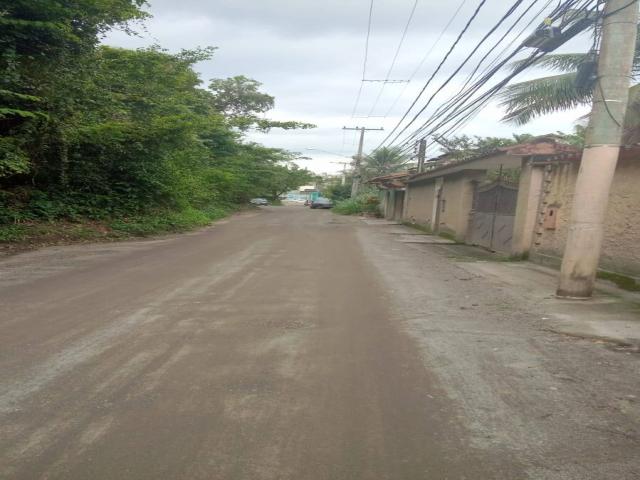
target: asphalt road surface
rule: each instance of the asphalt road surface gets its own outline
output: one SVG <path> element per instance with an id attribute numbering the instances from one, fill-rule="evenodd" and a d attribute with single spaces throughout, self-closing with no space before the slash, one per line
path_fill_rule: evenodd
<path id="1" fill-rule="evenodd" d="M 488 307 L 480 313 L 462 308 L 464 287 L 475 293 L 469 279 L 447 280 L 451 261 L 433 252 L 431 278 L 402 278 L 401 268 L 428 275 L 416 265 L 426 257 L 362 221 L 299 207 L 271 207 L 243 214 L 199 232 L 147 241 L 48 248 L 3 259 L 0 269 L 0 479 L 260 479 L 413 479 L 636 478 L 640 445 L 630 422 L 637 419 L 637 405 L 630 400 L 624 412 L 598 409 L 597 391 L 609 396 L 612 385 L 631 400 L 636 388 L 622 377 L 638 373 L 637 364 L 615 364 L 621 354 L 600 348 L 590 359 L 611 361 L 610 385 L 595 387 L 587 406 L 578 403 L 589 385 L 561 396 L 549 388 L 550 372 L 571 361 L 581 368 L 578 358 L 597 346 L 571 343 L 560 347 L 551 336 L 540 339 L 534 351 L 515 340 L 511 354 L 525 356 L 541 374 L 527 379 L 516 364 L 500 360 L 491 336 L 474 327 L 478 340 L 450 335 L 442 342 L 442 328 L 420 331 L 415 319 L 426 318 L 411 301 L 425 289 L 445 299 L 426 307 L 437 321 L 477 321 L 486 315 L 500 319 L 505 305 Z M 578 407 L 602 429 L 581 430 L 571 411 Z M 505 328 L 491 324 L 495 336 Z M 528 412 L 523 420 L 514 411 Z M 418 287 L 416 295 L 402 297 Z"/>

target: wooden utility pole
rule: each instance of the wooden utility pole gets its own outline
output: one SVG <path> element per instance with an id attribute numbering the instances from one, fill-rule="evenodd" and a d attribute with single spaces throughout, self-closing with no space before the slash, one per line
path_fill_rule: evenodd
<path id="1" fill-rule="evenodd" d="M 594 91 L 594 101 L 585 140 L 585 145 L 575 189 L 571 219 L 562 265 L 557 295 L 561 297 L 586 298 L 592 296 L 599 261 L 604 233 L 604 224 L 610 190 L 618 159 L 628 101 L 631 75 L 636 43 L 638 16 L 638 0 L 607 0 L 604 12 L 601 48 L 598 65 L 598 78 Z"/>
<path id="2" fill-rule="evenodd" d="M 358 194 L 360 186 L 362 174 L 361 168 L 362 168 L 363 153 L 364 139 L 365 131 L 381 131 L 385 129 L 381 128 L 376 128 L 354 127 L 343 127 L 343 130 L 353 130 L 360 131 L 360 137 L 358 151 L 354 159 L 354 171 L 352 187 L 351 198 L 354 198 Z"/>
<path id="3" fill-rule="evenodd" d="M 426 155 L 426 148 L 427 144 L 426 139 L 422 138 L 418 143 L 418 173 L 422 173 L 424 171 L 424 167 Z"/>

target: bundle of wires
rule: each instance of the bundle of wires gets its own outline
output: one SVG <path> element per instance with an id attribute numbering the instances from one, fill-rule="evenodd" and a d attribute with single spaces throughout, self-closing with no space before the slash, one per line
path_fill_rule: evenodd
<path id="1" fill-rule="evenodd" d="M 491 85 L 493 79 L 527 49 L 520 39 L 529 29 L 534 22 L 550 7 L 554 0 L 533 0 L 525 4 L 525 0 L 516 0 L 494 26 L 490 28 L 480 41 L 434 92 L 408 122 L 407 119 L 468 30 L 487 1 L 481 0 L 463 29 L 402 117 L 382 142 L 377 146 L 376 150 L 384 146 L 397 148 L 403 152 L 410 152 L 418 138 L 433 137 L 428 147 L 436 145 L 435 137 L 447 137 L 452 135 L 472 119 L 508 84 L 518 75 L 535 64 L 550 51 L 535 50 L 528 56 L 516 62 L 510 72 Z M 409 133 L 408 131 L 423 115 L 432 104 L 437 96 L 448 86 L 473 59 L 481 49 L 510 17 L 517 15 L 517 18 L 477 61 L 471 72 L 464 81 L 461 88 L 431 113 L 429 118 Z M 589 17 L 594 12 L 598 12 L 601 4 L 600 0 L 561 0 L 544 18 L 537 29 L 542 30 L 550 24 L 560 21 L 563 26 L 576 17 L 577 12 L 587 12 Z M 532 11 L 542 3 L 541 8 L 517 35 L 506 43 L 516 28 L 530 17 Z M 574 27 L 573 36 L 586 26 Z M 500 53 L 490 59 L 497 49 Z M 524 7 L 520 14 L 515 14 L 521 7 Z"/>

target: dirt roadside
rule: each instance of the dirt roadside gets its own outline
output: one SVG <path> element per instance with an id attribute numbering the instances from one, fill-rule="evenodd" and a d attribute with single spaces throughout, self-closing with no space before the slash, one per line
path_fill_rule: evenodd
<path id="1" fill-rule="evenodd" d="M 375 224 L 360 228 L 359 239 L 391 294 L 392 309 L 397 315 L 395 320 L 420 344 L 424 362 L 443 384 L 449 398 L 464 409 L 464 423 L 472 433 L 472 445 L 488 452 L 504 449 L 525 466 L 526 478 L 547 479 L 632 479 L 640 477 L 640 355 L 634 348 L 622 348 L 619 343 L 552 332 L 549 325 L 560 326 L 568 309 L 552 297 L 555 279 L 547 275 L 533 277 L 512 273 L 519 265 L 484 263 L 455 258 L 443 246 L 434 244 L 404 243 L 398 240 L 398 226 Z M 593 311 L 592 316 L 615 307 L 603 297 L 591 304 L 570 307 Z"/>

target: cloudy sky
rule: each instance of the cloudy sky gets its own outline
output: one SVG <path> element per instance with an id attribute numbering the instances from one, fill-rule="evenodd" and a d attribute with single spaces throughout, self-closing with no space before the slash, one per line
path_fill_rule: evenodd
<path id="1" fill-rule="evenodd" d="M 276 97 L 276 108 L 267 116 L 280 120 L 297 120 L 317 124 L 314 130 L 287 132 L 274 130 L 268 134 L 252 134 L 251 139 L 270 146 L 286 148 L 313 158 L 300 164 L 317 172 L 335 172 L 343 167 L 338 163 L 354 153 L 356 146 L 355 132 L 343 132 L 342 126 L 384 127 L 386 132 L 367 132 L 365 151 L 375 148 L 398 121 L 436 67 L 477 6 L 480 0 L 419 0 L 403 44 L 389 78 L 412 81 L 407 84 L 386 84 L 381 94 L 382 83 L 365 83 L 355 117 L 352 115 L 362 77 L 370 0 L 150 0 L 148 10 L 154 16 L 138 29 L 139 36 L 132 37 L 120 32 L 113 32 L 104 40 L 107 44 L 132 48 L 156 44 L 173 51 L 201 46 L 218 46 L 214 60 L 196 66 L 203 80 L 244 75 L 262 82 L 264 91 Z M 385 79 L 416 0 L 374 0 L 366 75 L 370 79 Z M 571 131 L 574 122 L 584 111 L 567 112 L 540 119 L 520 129 L 500 123 L 501 110 L 495 103 L 490 105 L 459 132 L 474 135 L 508 136 L 512 133 L 525 132 L 540 134 L 558 130 Z M 474 48 L 483 36 L 508 9 L 505 0 L 489 0 L 438 76 L 422 98 L 421 105 Z M 437 98 L 425 114 L 431 112 L 459 88 L 476 64 L 471 62 Z M 541 12 L 545 4 L 556 4 L 549 0 L 540 0 L 514 31 L 520 33 L 530 20 L 540 21 L 545 17 Z M 588 40 L 579 38 L 562 48 L 566 50 L 586 51 Z M 514 22 L 510 21 L 495 34 L 497 39 Z M 451 24 L 437 44 L 444 27 L 452 20 Z M 482 48 L 474 58 L 479 59 L 487 49 Z M 524 12 L 527 1 L 517 13 Z M 459 15 L 452 16 L 461 5 Z M 493 55 L 504 52 L 498 48 Z"/>

